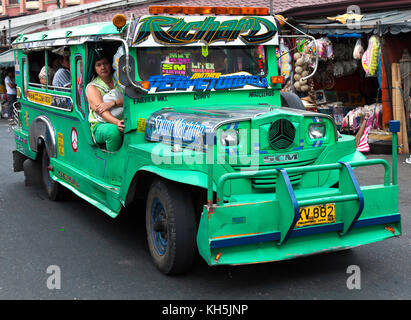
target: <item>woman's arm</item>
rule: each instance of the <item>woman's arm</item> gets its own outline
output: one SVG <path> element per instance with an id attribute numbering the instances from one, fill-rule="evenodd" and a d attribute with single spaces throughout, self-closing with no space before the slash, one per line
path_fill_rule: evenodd
<path id="1" fill-rule="evenodd" d="M 124 121 L 118 119 L 111 114 L 108 110 L 115 105 L 114 104 L 113 102 L 108 102 L 104 103 L 102 99 L 102 97 L 99 91 L 95 86 L 91 85 L 86 88 L 86 93 L 88 102 L 92 110 L 99 114 L 100 116 L 108 122 L 117 125 L 120 131 L 123 131 L 124 127 Z M 107 109 L 99 112 L 99 107 L 104 104 Z M 105 108 L 100 108 L 100 110 L 103 109 Z M 121 99 L 121 103 L 122 105 L 122 101 Z"/>

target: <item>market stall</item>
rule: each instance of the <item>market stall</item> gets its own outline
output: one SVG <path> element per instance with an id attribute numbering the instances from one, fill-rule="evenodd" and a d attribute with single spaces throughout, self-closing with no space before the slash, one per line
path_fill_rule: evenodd
<path id="1" fill-rule="evenodd" d="M 402 125 L 399 141 L 399 153 L 409 153 L 408 139 L 409 99 L 411 80 L 411 58 L 407 52 L 411 52 L 411 10 L 395 11 L 388 12 L 352 14 L 303 20 L 298 20 L 299 28 L 308 34 L 314 36 L 317 46 L 306 38 L 294 39 L 288 45 L 294 52 L 290 55 L 293 73 L 286 89 L 295 91 L 301 97 L 309 97 L 306 108 L 333 116 L 340 131 L 344 133 L 356 135 L 358 150 L 365 152 L 369 151 L 367 143 L 360 145 L 366 134 L 372 151 L 381 152 L 390 151 L 391 135 L 388 130 L 388 123 L 390 119 L 400 120 Z M 309 80 L 301 81 L 304 72 L 310 72 L 314 66 L 313 58 L 317 53 L 319 58 L 315 76 Z"/>

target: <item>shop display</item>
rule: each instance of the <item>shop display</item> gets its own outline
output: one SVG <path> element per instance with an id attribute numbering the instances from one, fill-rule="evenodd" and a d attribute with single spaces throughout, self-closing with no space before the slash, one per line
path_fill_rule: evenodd
<path id="1" fill-rule="evenodd" d="M 321 37 L 315 41 L 297 40 L 295 46 L 298 52 L 294 53 L 292 62 L 294 67 L 293 84 L 296 91 L 300 96 L 309 98 L 312 103 L 306 103 L 306 110 L 322 113 L 334 118 L 338 130 L 348 134 L 356 135 L 357 150 L 361 152 L 370 152 L 369 134 L 375 131 L 383 131 L 382 120 L 382 111 L 381 96 L 378 90 L 381 85 L 380 81 L 375 90 L 369 81 L 364 85 L 364 77 L 377 77 L 381 72 L 379 65 L 381 60 L 380 49 L 380 42 L 378 36 L 371 36 L 368 40 L 349 37 Z M 318 54 L 318 66 L 314 77 L 308 80 L 301 80 L 312 72 L 315 66 L 316 54 Z M 365 50 L 364 43 L 368 44 Z"/>
<path id="2" fill-rule="evenodd" d="M 366 106 L 356 108 L 348 112 L 346 116 L 343 119 L 341 127 L 341 130 L 347 130 L 351 131 L 356 132 L 360 129 L 363 119 L 367 119 L 366 127 L 370 126 L 371 129 L 382 129 L 381 119 L 382 121 L 382 104 L 377 103 L 372 105 L 364 105 Z"/>

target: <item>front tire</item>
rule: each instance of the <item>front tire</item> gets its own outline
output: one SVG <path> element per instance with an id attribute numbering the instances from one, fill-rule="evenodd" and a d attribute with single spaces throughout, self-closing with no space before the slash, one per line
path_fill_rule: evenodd
<path id="1" fill-rule="evenodd" d="M 196 249 L 196 226 L 195 213 L 191 200 L 184 197 L 184 192 L 182 187 L 176 184 L 159 180 L 155 180 L 152 184 L 148 193 L 146 211 L 146 227 L 148 244 L 149 250 L 155 265 L 161 272 L 168 275 L 186 273 L 192 266 L 194 261 Z"/>

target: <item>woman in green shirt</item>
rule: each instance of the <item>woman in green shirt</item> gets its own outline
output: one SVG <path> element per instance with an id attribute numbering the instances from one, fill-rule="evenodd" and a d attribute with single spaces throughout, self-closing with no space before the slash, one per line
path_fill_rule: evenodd
<path id="1" fill-rule="evenodd" d="M 97 76 L 87 85 L 86 92 L 88 102 L 91 109 L 89 115 L 89 121 L 91 125 L 91 129 L 95 139 L 98 144 L 105 144 L 107 151 L 116 151 L 120 148 L 123 139 L 124 125 L 122 110 L 123 105 L 122 90 L 114 79 L 110 62 L 106 56 L 98 56 L 94 63 L 94 68 Z"/>

